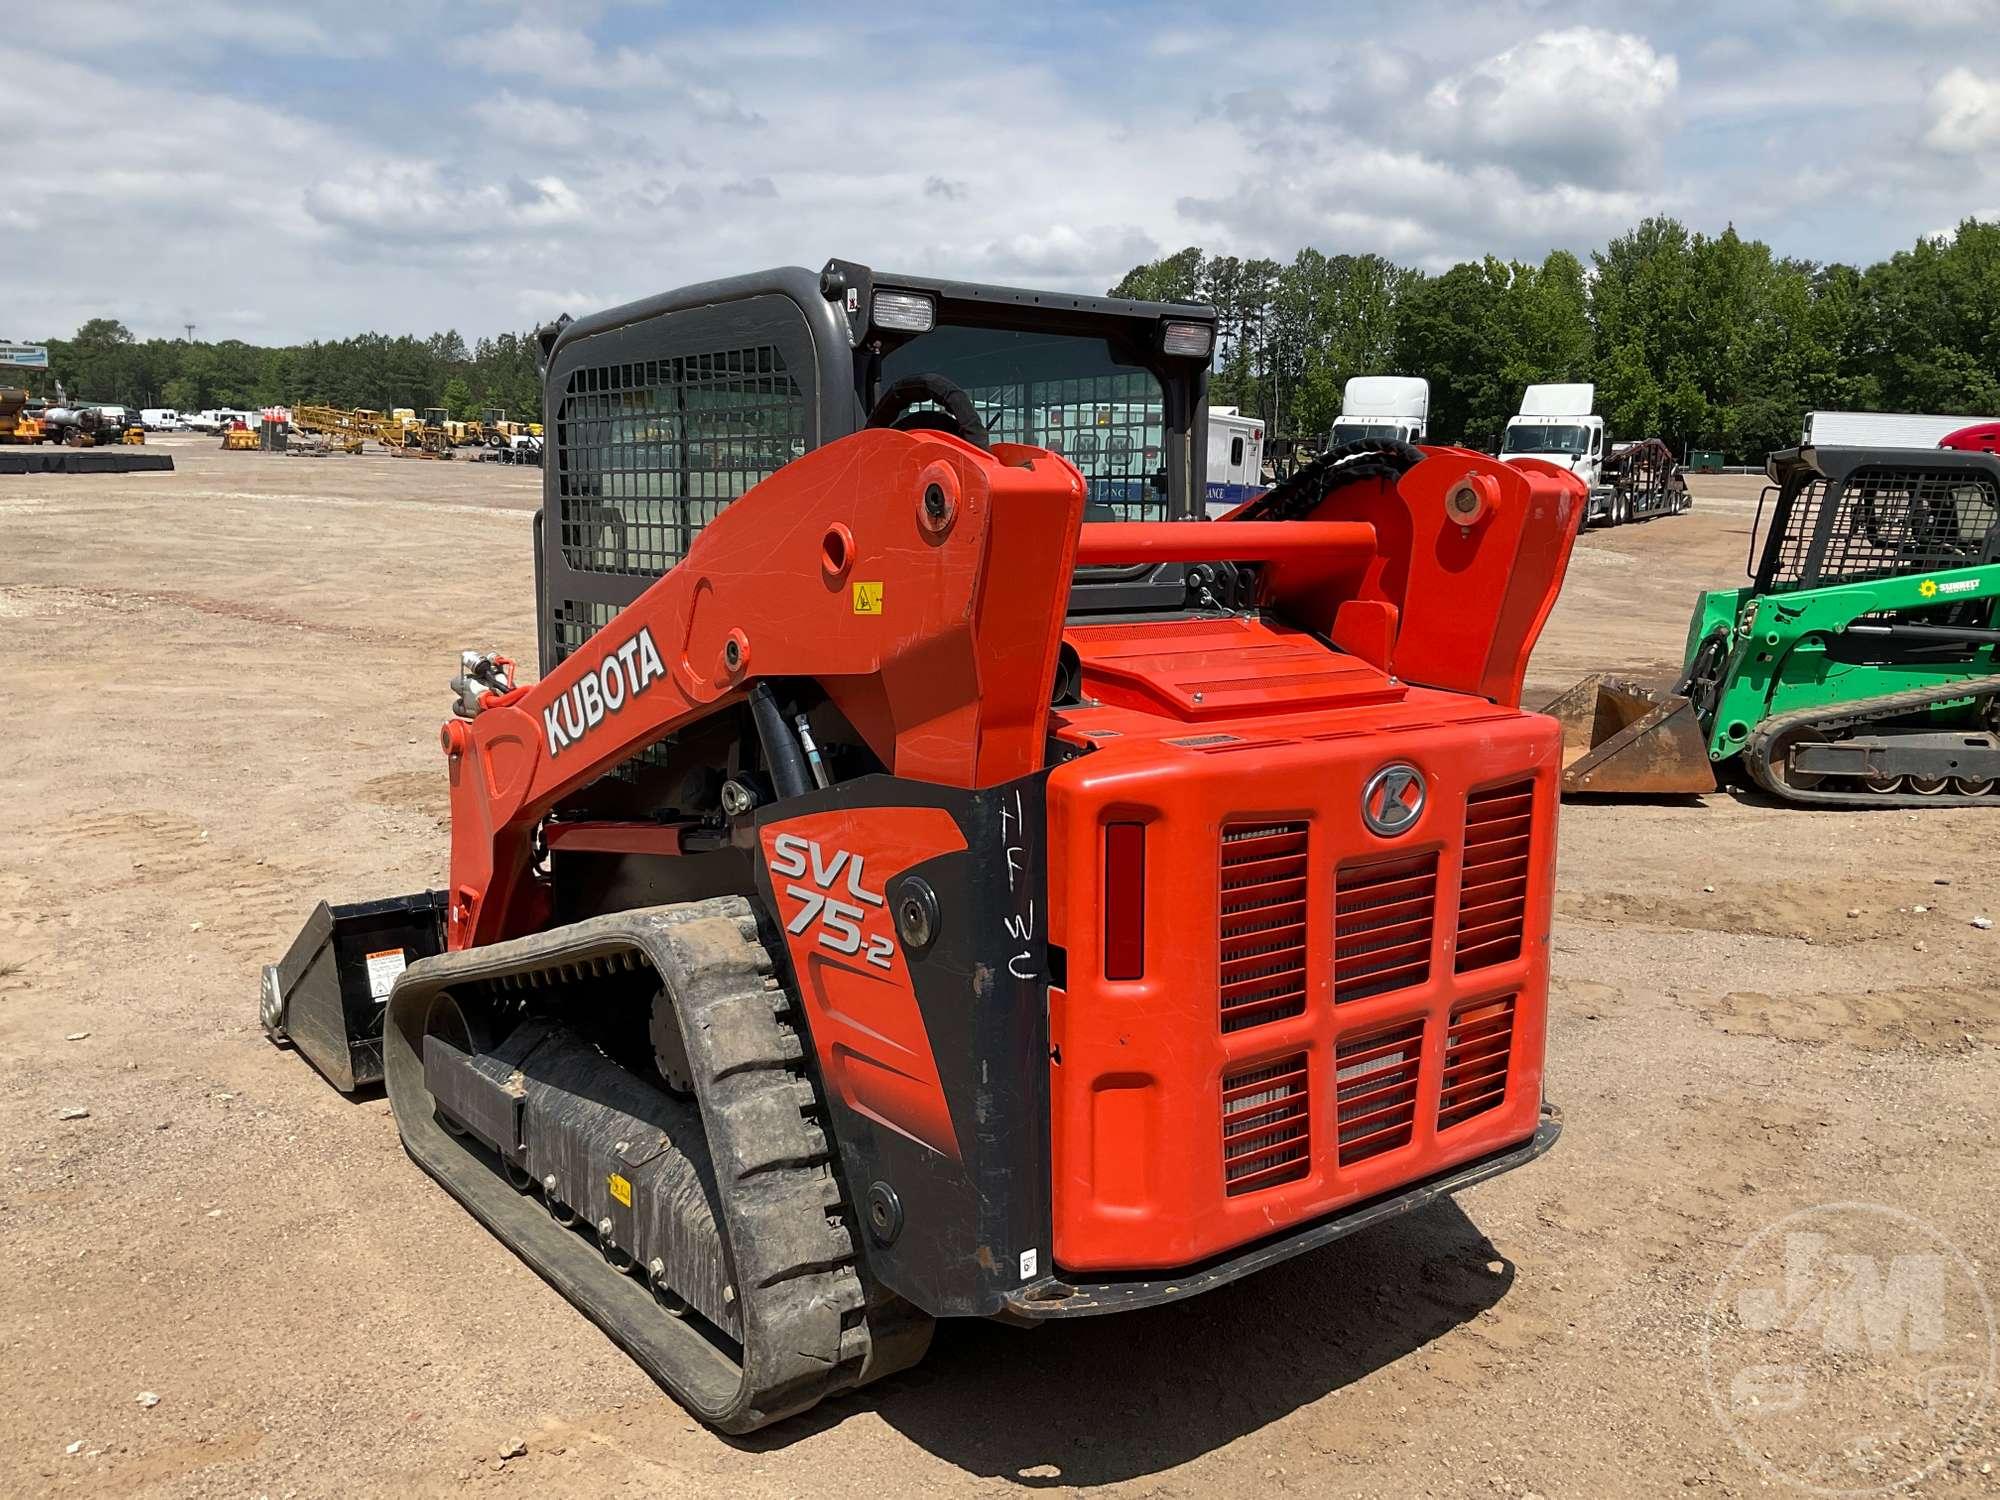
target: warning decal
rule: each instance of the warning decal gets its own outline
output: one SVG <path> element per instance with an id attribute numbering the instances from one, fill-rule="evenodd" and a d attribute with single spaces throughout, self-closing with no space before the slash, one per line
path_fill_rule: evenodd
<path id="1" fill-rule="evenodd" d="M 396 980 L 408 966 L 405 950 L 397 948 L 368 953 L 365 960 L 370 995 L 373 1000 L 386 1001 Z"/>

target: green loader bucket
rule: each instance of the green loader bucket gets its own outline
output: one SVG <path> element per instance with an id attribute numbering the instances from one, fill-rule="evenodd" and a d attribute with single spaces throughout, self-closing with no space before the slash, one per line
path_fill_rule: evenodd
<path id="1" fill-rule="evenodd" d="M 1667 687 L 1649 685 L 1604 674 L 1592 674 L 1542 709 L 1563 724 L 1564 795 L 1656 795 L 1712 792 L 1717 788 L 1705 737 L 1691 703 Z"/>

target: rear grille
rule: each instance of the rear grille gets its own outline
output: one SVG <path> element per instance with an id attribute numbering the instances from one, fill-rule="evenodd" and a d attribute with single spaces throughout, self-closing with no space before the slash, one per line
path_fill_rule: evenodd
<path id="1" fill-rule="evenodd" d="M 1523 936 L 1532 821 L 1533 781 L 1523 781 L 1473 794 L 1468 798 L 1457 926 L 1455 971 L 1460 973 L 1514 960 L 1520 956 Z"/>
<path id="2" fill-rule="evenodd" d="M 1511 996 L 1465 1003 L 1452 1010 L 1446 1037 L 1438 1122 L 1440 1131 L 1498 1107 L 1504 1100 L 1508 1079 L 1515 997 Z"/>
<path id="3" fill-rule="evenodd" d="M 1413 1134 L 1424 1024 L 1420 1018 L 1361 1037 L 1340 1041 L 1336 1054 L 1336 1107 L 1339 1162 L 1343 1167 L 1409 1144 Z"/>
<path id="4" fill-rule="evenodd" d="M 1298 1053 L 1278 1061 L 1266 1063 L 1225 1076 L 1223 1081 L 1222 1144 L 1226 1194 L 1232 1196 L 1304 1178 L 1310 1169 L 1308 1064 L 1306 1054 Z"/>
<path id="5" fill-rule="evenodd" d="M 1305 1003 L 1307 910 L 1306 897 L 1308 833 L 1304 821 L 1279 824 L 1237 824 L 1224 827 L 1221 841 L 1219 962 L 1220 1025 L 1226 1033 L 1303 1013 Z"/>
<path id="6" fill-rule="evenodd" d="M 1411 858 L 1344 867 L 1337 875 L 1335 929 L 1334 998 L 1337 1004 L 1422 984 L 1428 979 L 1435 916 L 1437 855 L 1433 852 Z"/>

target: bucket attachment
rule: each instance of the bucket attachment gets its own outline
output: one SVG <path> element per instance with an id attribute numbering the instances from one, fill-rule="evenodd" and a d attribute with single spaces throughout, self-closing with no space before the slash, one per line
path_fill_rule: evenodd
<path id="1" fill-rule="evenodd" d="M 382 1030 L 385 1004 L 395 980 L 408 964 L 444 951 L 445 894 L 431 891 L 414 895 L 348 904 L 319 903 L 282 960 L 263 969 L 259 1019 L 273 1042 L 290 1042 L 339 1090 L 348 1093 L 383 1079 Z"/>
<path id="2" fill-rule="evenodd" d="M 1563 728 L 1564 794 L 1655 795 L 1712 792 L 1717 788 L 1704 734 L 1690 700 L 1666 688 L 1595 673 L 1544 707 L 1543 712 L 1559 720 Z"/>

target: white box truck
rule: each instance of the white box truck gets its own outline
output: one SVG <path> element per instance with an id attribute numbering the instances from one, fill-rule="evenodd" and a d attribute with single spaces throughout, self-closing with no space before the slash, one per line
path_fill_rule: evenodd
<path id="1" fill-rule="evenodd" d="M 1266 489 L 1262 477 L 1264 426 L 1260 419 L 1243 415 L 1237 407 L 1208 407 L 1206 510 L 1210 518 L 1224 515 Z"/>
<path id="2" fill-rule="evenodd" d="M 1344 385 L 1342 409 L 1330 432 L 1330 444 L 1337 445 L 1365 438 L 1391 438 L 1410 443 L 1420 442 L 1426 437 L 1430 394 L 1427 378 L 1399 376 L 1363 376 L 1350 378 Z"/>
<path id="3" fill-rule="evenodd" d="M 1964 428 L 1998 420 L 1991 417 L 1898 413 L 1814 411 L 1806 415 L 1801 447 L 1828 446 L 1935 449 L 1945 437 Z"/>
<path id="4" fill-rule="evenodd" d="M 1686 511 L 1691 503 L 1684 470 L 1662 440 L 1650 438 L 1613 446 L 1601 417 L 1594 413 L 1595 386 L 1592 382 L 1533 384 L 1525 389 L 1518 415 L 1509 419 L 1499 456 L 1503 462 L 1537 459 L 1574 472 L 1591 490 L 1586 523 L 1618 524 Z"/>

